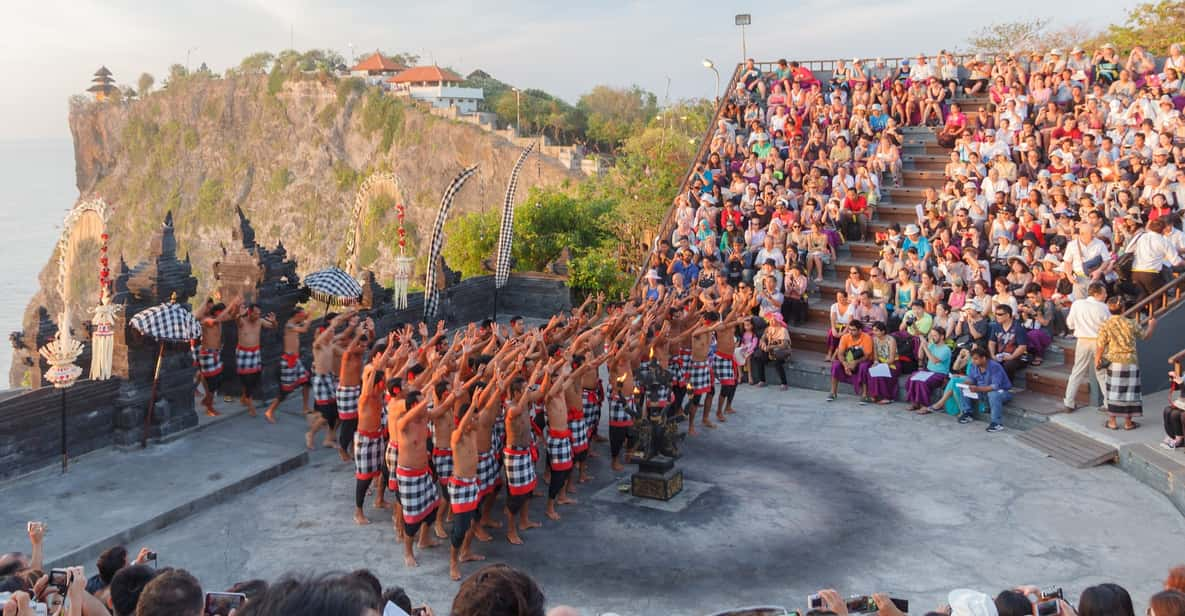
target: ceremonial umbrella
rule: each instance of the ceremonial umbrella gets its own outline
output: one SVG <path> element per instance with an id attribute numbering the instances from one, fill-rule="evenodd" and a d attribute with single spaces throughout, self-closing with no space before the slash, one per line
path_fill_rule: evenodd
<path id="1" fill-rule="evenodd" d="M 310 291 L 313 298 L 326 304 L 326 313 L 330 304 L 339 305 L 348 305 L 358 301 L 362 294 L 361 285 L 351 276 L 337 267 L 330 267 L 305 276 L 304 284 Z"/>
<path id="2" fill-rule="evenodd" d="M 160 304 L 139 312 L 131 318 L 129 325 L 145 336 L 156 339 L 159 343 L 159 347 L 152 388 L 141 441 L 142 447 L 146 447 L 147 436 L 153 414 L 165 344 L 171 343 L 187 342 L 201 337 L 202 332 L 200 323 L 187 308 L 176 303 L 175 295 L 169 302 Z"/>

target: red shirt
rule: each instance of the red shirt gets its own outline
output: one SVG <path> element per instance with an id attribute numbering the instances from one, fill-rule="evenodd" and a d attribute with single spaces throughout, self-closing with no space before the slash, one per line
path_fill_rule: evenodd
<path id="1" fill-rule="evenodd" d="M 1068 131 L 1061 127 L 1056 127 L 1051 134 L 1052 140 L 1057 141 L 1067 137 L 1074 141 L 1081 141 L 1083 136 L 1080 130 L 1076 126 Z"/>
<path id="2" fill-rule="evenodd" d="M 846 209 L 854 213 L 862 213 L 867 207 L 867 198 L 863 195 L 858 195 L 854 200 L 846 196 L 842 205 Z"/>

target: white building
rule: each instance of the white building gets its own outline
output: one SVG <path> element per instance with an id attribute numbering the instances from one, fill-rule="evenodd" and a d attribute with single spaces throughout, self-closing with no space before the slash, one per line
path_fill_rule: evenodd
<path id="1" fill-rule="evenodd" d="M 449 70 L 434 66 L 420 66 L 404 70 L 386 80 L 394 94 L 428 102 L 434 107 L 441 108 L 455 107 L 460 113 L 468 114 L 477 112 L 479 103 L 484 99 L 484 92 L 479 88 L 460 87 L 463 78 Z"/>

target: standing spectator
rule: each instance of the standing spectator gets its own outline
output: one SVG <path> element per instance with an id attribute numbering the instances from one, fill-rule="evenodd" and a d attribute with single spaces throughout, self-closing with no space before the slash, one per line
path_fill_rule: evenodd
<path id="1" fill-rule="evenodd" d="M 1003 431 L 1002 418 L 1002 408 L 1012 397 L 1010 391 L 1012 384 L 1002 365 L 990 356 L 989 352 L 981 348 L 971 350 L 971 363 L 967 369 L 967 384 L 965 391 L 977 397 L 964 396 L 960 401 L 962 412 L 959 417 L 959 423 L 966 424 L 972 422 L 972 399 L 976 403 L 986 398 L 991 418 L 987 431 L 993 433 Z"/>
<path id="2" fill-rule="evenodd" d="M 1125 305 L 1121 296 L 1110 297 L 1107 303 L 1111 316 L 1099 329 L 1094 359 L 1096 369 L 1105 371 L 1107 411 L 1109 418 L 1105 425 L 1110 430 L 1118 429 L 1116 422 L 1117 417 L 1124 417 L 1124 430 L 1131 430 L 1139 426 L 1132 418 L 1142 416 L 1142 399 L 1137 347 L 1137 337 L 1147 340 L 1155 330 L 1156 318 L 1150 318 L 1142 329 L 1136 319 L 1123 316 Z"/>
<path id="3" fill-rule="evenodd" d="M 1165 222 L 1159 218 L 1148 222 L 1144 230 L 1138 231 L 1127 244 L 1126 251 L 1133 254 L 1131 266 L 1131 281 L 1140 288 L 1140 298 L 1155 293 L 1164 283 L 1162 268 L 1180 266 L 1182 259 L 1163 233 L 1165 229 Z"/>
<path id="4" fill-rule="evenodd" d="M 1085 378 L 1091 384 L 1091 400 L 1096 399 L 1105 381 L 1102 371 L 1096 368 L 1095 361 L 1098 331 L 1111 315 L 1106 303 L 1107 293 L 1105 285 L 1099 281 L 1089 285 L 1088 297 L 1076 300 L 1072 303 L 1067 320 L 1067 325 L 1075 337 L 1075 360 L 1063 399 L 1063 407 L 1066 412 L 1072 412 L 1077 409 L 1075 399 L 1079 388 Z"/>
<path id="5" fill-rule="evenodd" d="M 1112 267 L 1111 253 L 1104 242 L 1096 237 L 1094 228 L 1088 222 L 1083 222 L 1078 225 L 1076 236 L 1066 244 L 1064 255 L 1064 270 L 1067 279 L 1073 283 L 1074 299 L 1084 298 L 1088 293 L 1088 286 L 1093 282 L 1101 282 Z"/>

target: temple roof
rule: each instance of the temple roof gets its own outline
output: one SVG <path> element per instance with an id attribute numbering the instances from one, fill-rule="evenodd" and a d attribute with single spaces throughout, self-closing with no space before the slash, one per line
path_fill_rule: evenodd
<path id="1" fill-rule="evenodd" d="M 350 69 L 352 71 L 368 71 L 391 72 L 404 70 L 406 67 L 383 56 L 380 52 L 376 51 L 371 55 L 360 62 Z"/>
<path id="2" fill-rule="evenodd" d="M 391 83 L 437 82 L 451 82 L 455 83 L 465 81 L 462 77 L 447 69 L 443 69 L 434 65 L 432 66 L 424 66 L 409 68 L 386 80 Z"/>

